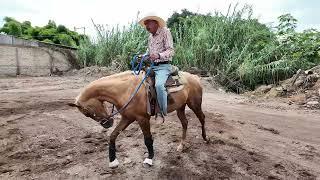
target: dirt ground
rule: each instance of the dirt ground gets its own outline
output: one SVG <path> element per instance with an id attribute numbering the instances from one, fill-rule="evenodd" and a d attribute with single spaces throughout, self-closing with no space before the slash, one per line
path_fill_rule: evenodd
<path id="1" fill-rule="evenodd" d="M 105 130 L 100 125 L 65 104 L 73 101 L 83 87 L 93 79 L 77 76 L 65 77 L 34 77 L 0 78 L 0 179 L 170 179 L 320 179 L 320 110 L 304 110 L 294 105 L 290 105 L 283 99 L 266 100 L 262 99 L 253 99 L 243 96 L 221 92 L 213 89 L 206 83 L 203 107 L 206 118 L 206 129 L 211 142 L 207 144 L 202 140 L 200 124 L 193 113 L 187 108 L 187 116 L 189 120 L 186 149 L 181 153 L 176 151 L 182 131 L 181 125 L 175 113 L 171 113 L 164 124 L 157 124 L 153 118 L 151 120 L 155 152 L 154 166 L 150 168 L 143 167 L 142 163 L 147 152 L 141 131 L 136 122 L 129 126 L 117 139 L 117 155 L 120 165 L 117 169 L 108 169 L 108 137 L 113 129 Z"/>

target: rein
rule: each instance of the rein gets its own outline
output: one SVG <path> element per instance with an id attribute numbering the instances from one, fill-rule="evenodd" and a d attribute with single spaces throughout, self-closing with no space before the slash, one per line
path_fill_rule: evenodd
<path id="1" fill-rule="evenodd" d="M 103 125 L 109 121 L 109 119 L 113 118 L 116 115 L 122 112 L 129 104 L 132 100 L 133 98 L 137 93 L 141 87 L 144 81 L 146 80 L 150 73 L 152 68 L 154 65 L 153 61 L 150 67 L 147 71 L 144 77 L 133 93 L 130 97 L 126 104 L 119 109 L 118 111 L 114 112 L 113 111 L 115 106 L 113 104 L 112 113 L 112 114 L 106 117 L 106 120 L 101 121 L 100 124 Z M 135 55 L 132 60 L 131 62 L 132 68 L 132 70 L 135 76 L 139 75 L 141 70 L 143 66 L 144 61 L 149 57 L 146 53 L 145 55 L 142 56 L 141 60 L 135 68 L 134 65 L 137 61 L 138 59 L 138 55 Z"/>

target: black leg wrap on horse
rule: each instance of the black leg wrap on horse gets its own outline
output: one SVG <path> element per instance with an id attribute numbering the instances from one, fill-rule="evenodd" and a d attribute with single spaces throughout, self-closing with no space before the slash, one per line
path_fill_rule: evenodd
<path id="1" fill-rule="evenodd" d="M 145 144 L 148 150 L 148 157 L 149 159 L 153 159 L 154 155 L 153 145 L 153 141 L 152 136 L 150 137 L 144 138 Z"/>
<path id="2" fill-rule="evenodd" d="M 110 162 L 114 161 L 116 158 L 116 150 L 115 143 L 110 143 L 109 146 L 109 158 Z"/>

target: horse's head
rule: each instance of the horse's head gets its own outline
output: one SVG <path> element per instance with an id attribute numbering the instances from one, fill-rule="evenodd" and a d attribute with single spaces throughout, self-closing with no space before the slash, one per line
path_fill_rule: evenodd
<path id="1" fill-rule="evenodd" d="M 109 128 L 112 127 L 113 123 L 113 118 L 109 117 L 103 102 L 99 101 L 98 99 L 92 98 L 88 100 L 89 101 L 79 103 L 78 101 L 75 103 L 68 103 L 68 105 L 73 107 L 77 107 L 79 111 L 87 117 L 89 117 L 98 122 L 105 128 Z"/>

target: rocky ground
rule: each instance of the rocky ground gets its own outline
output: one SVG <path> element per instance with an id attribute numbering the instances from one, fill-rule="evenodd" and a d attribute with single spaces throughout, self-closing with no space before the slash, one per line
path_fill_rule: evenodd
<path id="1" fill-rule="evenodd" d="M 264 85 L 259 87 L 253 92 L 247 93 L 253 97 L 257 96 L 258 97 L 262 97 L 267 99 L 270 98 L 281 98 L 282 100 L 286 100 L 288 104 L 294 104 L 298 105 L 302 108 L 307 109 L 320 109 L 320 66 L 318 66 L 306 71 L 299 70 L 293 77 L 286 80 L 277 85 L 272 84 L 268 85 Z"/>

